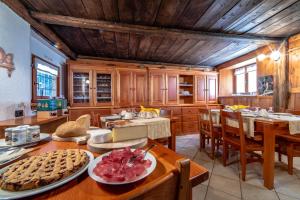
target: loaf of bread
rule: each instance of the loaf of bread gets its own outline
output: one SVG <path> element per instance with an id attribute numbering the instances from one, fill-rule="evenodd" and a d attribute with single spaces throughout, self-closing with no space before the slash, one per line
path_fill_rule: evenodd
<path id="1" fill-rule="evenodd" d="M 84 127 L 80 126 L 77 122 L 73 121 L 69 121 L 59 126 L 56 130 L 55 134 L 59 137 L 65 138 L 70 137 L 74 137 L 83 136 L 87 134 L 86 131 L 88 130 Z"/>
<path id="2" fill-rule="evenodd" d="M 83 115 L 79 117 L 76 121 L 81 127 L 84 127 L 88 130 L 90 127 L 91 116 L 88 114 L 84 115 Z"/>

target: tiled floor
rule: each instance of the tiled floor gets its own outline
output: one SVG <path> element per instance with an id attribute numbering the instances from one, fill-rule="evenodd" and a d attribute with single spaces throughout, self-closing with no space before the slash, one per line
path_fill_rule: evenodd
<path id="1" fill-rule="evenodd" d="M 239 163 L 233 164 L 223 168 L 220 155 L 214 161 L 209 158 L 205 152 L 199 152 L 199 137 L 196 133 L 192 135 L 180 136 L 177 137 L 177 152 L 184 155 L 205 167 L 209 170 L 210 174 L 209 180 L 193 188 L 193 200 L 237 200 L 241 199 L 246 200 L 300 200 L 300 158 L 294 158 L 294 175 L 292 176 L 288 174 L 286 168 L 287 168 L 286 163 L 282 163 L 276 162 L 275 175 L 275 189 L 273 190 L 264 189 L 262 177 L 262 167 L 260 163 L 252 163 L 247 165 L 247 171 L 246 180 L 244 183 L 240 178 L 240 168 Z M 232 155 L 230 159 L 236 160 L 237 155 Z M 285 158 L 283 155 L 283 161 Z"/>

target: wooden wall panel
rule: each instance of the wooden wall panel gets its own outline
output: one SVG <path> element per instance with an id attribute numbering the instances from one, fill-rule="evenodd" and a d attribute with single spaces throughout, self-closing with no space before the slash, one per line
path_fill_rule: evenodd
<path id="1" fill-rule="evenodd" d="M 219 96 L 227 96 L 232 95 L 233 91 L 233 71 L 230 69 L 224 69 L 219 71 Z"/>

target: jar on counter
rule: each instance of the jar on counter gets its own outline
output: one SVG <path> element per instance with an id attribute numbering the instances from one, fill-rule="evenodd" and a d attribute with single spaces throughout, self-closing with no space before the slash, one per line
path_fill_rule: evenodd
<path id="1" fill-rule="evenodd" d="M 12 141 L 12 134 L 13 128 L 6 128 L 5 131 L 5 142 L 7 145 L 11 145 Z"/>
<path id="2" fill-rule="evenodd" d="M 27 129 L 23 127 L 16 127 L 18 128 L 13 128 L 12 133 L 12 140 L 11 145 L 16 146 L 16 145 L 20 145 L 26 143 L 26 141 Z"/>
<path id="3" fill-rule="evenodd" d="M 29 131 L 30 125 L 23 125 L 16 127 L 18 128 L 22 128 L 26 129 L 26 142 L 24 143 L 31 143 L 32 141 L 32 135 Z"/>
<path id="4" fill-rule="evenodd" d="M 29 133 L 31 137 L 31 141 L 34 142 L 39 141 L 40 139 L 40 126 L 36 125 L 37 126 L 32 126 L 28 127 L 28 135 Z"/>

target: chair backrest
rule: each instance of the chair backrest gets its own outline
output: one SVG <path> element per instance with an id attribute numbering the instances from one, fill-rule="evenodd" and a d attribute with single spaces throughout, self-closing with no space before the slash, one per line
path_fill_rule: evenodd
<path id="1" fill-rule="evenodd" d="M 168 109 L 160 109 L 160 117 L 170 118 L 171 119 L 173 115 L 173 111 Z"/>
<path id="2" fill-rule="evenodd" d="M 242 117 L 241 112 L 229 112 L 221 110 L 221 115 L 222 133 L 223 139 L 224 139 L 232 137 L 239 137 L 241 146 L 243 146 L 246 144 L 245 137 L 244 129 L 243 125 L 243 121 Z"/>
<path id="3" fill-rule="evenodd" d="M 97 127 L 101 128 L 101 122 L 100 117 L 101 117 L 100 113 L 91 112 L 91 121 L 92 121 L 91 125 Z"/>
<path id="4" fill-rule="evenodd" d="M 208 133 L 206 132 L 212 133 L 213 129 L 213 123 L 210 109 L 200 108 L 199 111 L 199 126 L 200 132 L 204 132 L 205 134 L 205 132 Z"/>

